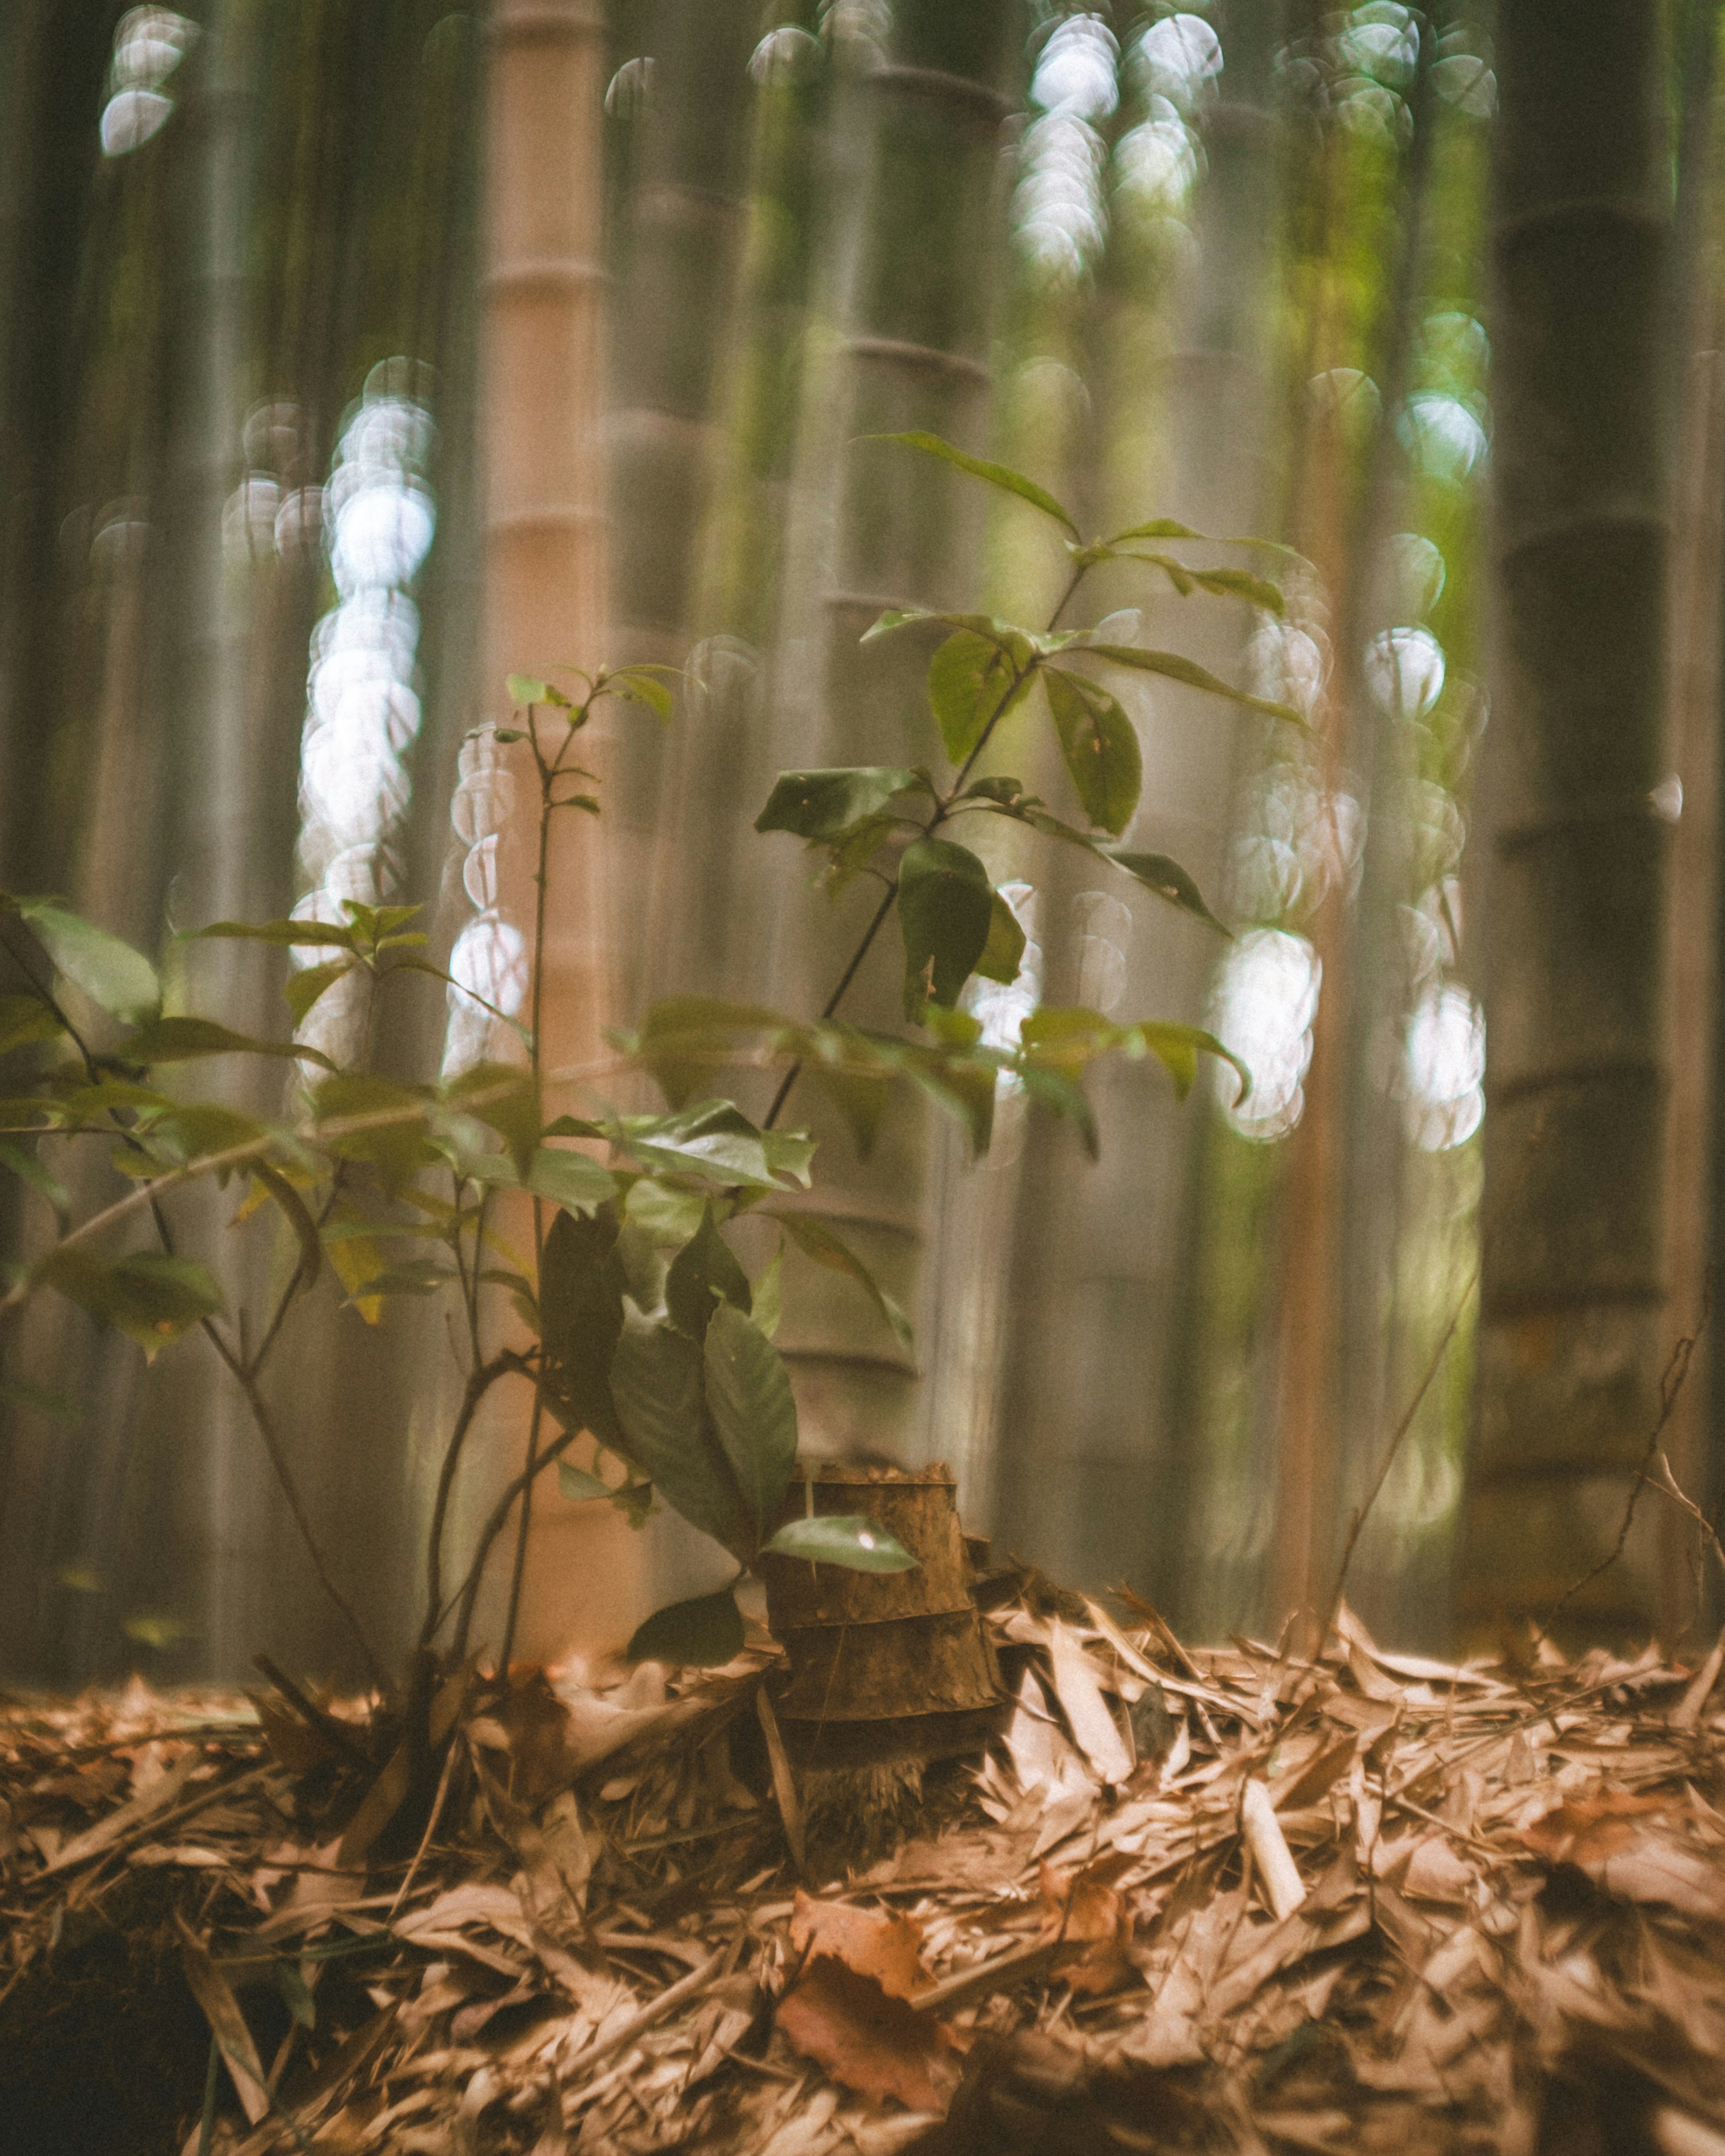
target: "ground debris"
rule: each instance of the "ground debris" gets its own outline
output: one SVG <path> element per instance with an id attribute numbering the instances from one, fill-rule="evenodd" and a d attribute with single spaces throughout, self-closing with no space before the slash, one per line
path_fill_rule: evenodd
<path id="1" fill-rule="evenodd" d="M 456 1686 L 454 1744 L 409 1831 L 391 1810 L 404 1769 L 372 1749 L 372 1702 L 125 1692 L 0 1709 L 0 2115 L 26 2146 L 266 2152 L 489 2156 L 735 2148 L 777 2156 L 988 2156 L 1019 2150 L 1437 2151 L 1725 2148 L 1725 1656 L 1526 1656 L 1456 1666 L 1383 1652 L 1348 1610 L 1317 1662 L 1250 1640 L 1188 1650 L 1141 1606 L 1122 1614 L 1010 1578 L 990 1582 L 988 1624 L 1014 1702 L 989 1753 L 878 1792 L 786 1789 L 759 1703 L 776 1661 L 754 1651 L 720 1671 L 532 1672 Z M 806 1817 L 850 1821 L 798 1850 L 785 1836 Z"/>

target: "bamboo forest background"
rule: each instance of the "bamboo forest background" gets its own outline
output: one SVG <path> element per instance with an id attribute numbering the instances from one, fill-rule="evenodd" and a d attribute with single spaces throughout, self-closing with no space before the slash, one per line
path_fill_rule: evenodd
<path id="1" fill-rule="evenodd" d="M 1027 470 L 1102 531 L 1153 516 L 1285 542 L 1286 617 L 1178 594 L 1139 565 L 1110 564 L 1085 589 L 1114 640 L 1168 644 L 1308 716 L 1300 737 L 1167 684 L 1135 696 L 1146 786 L 1131 843 L 1175 854 L 1236 932 L 1220 938 L 1020 828 L 988 855 L 1029 938 L 1018 981 L 981 988 L 976 1014 L 1002 1040 L 1040 998 L 1209 1023 L 1255 1074 L 1244 1106 L 1207 1073 L 1183 1106 L 1153 1064 L 1097 1079 L 1101 1162 L 1005 1095 L 988 1159 L 913 1116 L 865 1172 L 827 1129 L 819 1201 L 914 1305 L 916 1362 L 827 1276 L 792 1290 L 781 1337 L 814 1440 L 951 1461 L 970 1526 L 1078 1586 L 1130 1583 L 1189 1634 L 1270 1630 L 1322 1594 L 1386 1436 L 1440 1356 L 1354 1559 L 1349 1594 L 1371 1625 L 1409 1645 L 1447 1637 L 1474 1366 L 1491 897 L 1476 832 L 1491 808 L 1487 670 L 1493 346 L 1486 272 L 1496 81 L 1489 10 L 1247 0 L 1079 12 L 1029 0 L 634 0 L 451 12 L 440 0 L 211 0 L 199 11 L 12 0 L 0 28 L 0 883 L 55 893 L 177 968 L 180 1002 L 279 1034 L 279 979 L 241 946 L 173 944 L 173 930 L 374 898 L 413 902 L 458 977 L 507 999 L 524 964 L 509 772 L 470 739 L 511 667 L 657 659 L 683 669 L 673 722 L 607 743 L 605 819 L 557 868 L 560 1061 L 614 1100 L 646 1101 L 605 1045 L 653 996 L 696 989 L 807 1008 L 841 945 L 797 860 L 748 829 L 778 767 L 927 756 L 917 684 L 855 644 L 884 603 L 962 604 L 1029 622 L 1054 606 L 1065 565 L 1034 515 L 855 438 L 920 426 Z M 159 1680 L 242 1671 L 256 1647 L 337 1674 L 346 1654 L 234 1390 L 195 1342 L 153 1363 L 68 1306 L 40 1304 L 9 1347 L 0 1414 L 0 1656 L 13 1676 L 64 1685 L 141 1666 Z M 1705 1274 L 1718 474 L 1712 9 L 1694 0 L 1667 18 L 1673 592 L 1670 780 L 1677 912 L 1667 1281 L 1673 1330 L 1695 1317 Z M 449 1361 L 431 1306 L 393 1300 L 377 1342 L 333 1286 L 297 1310 L 271 1386 L 320 1535 L 377 1637 L 399 1633 Z M 617 1640 L 706 1562 L 677 1521 L 588 1527 L 546 1499 L 537 1561 L 571 1585 L 534 1636 Z M 420 981 L 375 1022 L 379 1065 L 418 1075 L 475 1053 L 475 1007 Z M 1673 1426 L 1692 1487 L 1709 1489 L 1709 1396 L 1694 1378 Z M 492 1429 L 494 1487 L 517 1430 Z"/>

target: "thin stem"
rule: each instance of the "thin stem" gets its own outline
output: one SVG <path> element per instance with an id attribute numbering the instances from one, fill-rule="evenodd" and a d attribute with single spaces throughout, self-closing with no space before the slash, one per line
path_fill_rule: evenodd
<path id="1" fill-rule="evenodd" d="M 541 1453 L 530 1471 L 525 1470 L 504 1487 L 477 1540 L 475 1554 L 461 1585 L 451 1599 L 450 1608 L 459 1605 L 460 1614 L 449 1657 L 457 1666 L 465 1661 L 480 1580 L 490 1548 L 506 1525 L 515 1503 L 536 1477 L 560 1457 L 580 1433 L 573 1430 L 565 1431 Z M 439 1614 L 438 1626 L 448 1614 L 447 1609 Z"/>
<path id="2" fill-rule="evenodd" d="M 449 1502 L 462 1450 L 480 1403 L 495 1380 L 510 1371 L 525 1368 L 513 1352 L 506 1352 L 470 1373 L 463 1399 L 442 1463 L 428 1537 L 427 1614 L 422 1630 L 420 1645 L 428 1646 L 442 1618 L 442 1548 Z"/>
<path id="3" fill-rule="evenodd" d="M 206 1317 L 201 1327 L 243 1393 L 295 1522 L 323 1589 L 348 1625 L 378 1684 L 388 1687 L 388 1677 L 354 1609 L 334 1580 L 317 1543 L 298 1488 L 254 1373 L 236 1357 L 217 1327 Z"/>
<path id="4" fill-rule="evenodd" d="M 541 778 L 542 808 L 536 870 L 530 1055 L 536 1123 L 542 1128 L 542 1053 L 545 944 L 548 897 L 549 845 L 554 782 L 577 727 L 585 721 L 588 706 L 583 706 L 567 729 L 555 760 L 547 769 L 538 751 L 536 732 L 531 738 Z M 532 1485 L 543 1415 L 543 1391 L 536 1386 L 527 1431 L 526 1479 L 521 1499 L 499 1669 L 506 1675 L 514 1640 L 526 1565 L 531 1524 Z M 542 1276 L 545 1230 L 543 1201 L 535 1194 L 532 1201 L 536 1286 Z"/>

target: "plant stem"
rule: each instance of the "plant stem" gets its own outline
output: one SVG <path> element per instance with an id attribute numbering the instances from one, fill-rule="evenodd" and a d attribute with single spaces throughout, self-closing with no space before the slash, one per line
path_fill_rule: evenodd
<path id="1" fill-rule="evenodd" d="M 354 1609 L 336 1584 L 318 1545 L 300 1495 L 254 1373 L 234 1353 L 211 1318 L 202 1320 L 202 1329 L 243 1393 L 291 1513 L 323 1589 L 347 1625 L 379 1685 L 388 1686 L 388 1677 Z"/>
<path id="2" fill-rule="evenodd" d="M 459 1604 L 461 1612 L 450 1654 L 451 1661 L 458 1666 L 465 1659 L 469 1635 L 485 1562 L 491 1545 L 504 1528 L 517 1497 L 523 1496 L 535 1477 L 557 1460 L 580 1433 L 567 1430 L 538 1455 L 530 1471 L 525 1470 L 503 1490 L 478 1537 L 473 1561 L 450 1606 Z M 439 1623 L 449 1613 L 440 1611 Z"/>
<path id="3" fill-rule="evenodd" d="M 554 783 L 569 744 L 590 711 L 591 698 L 571 720 L 556 759 L 548 767 L 540 752 L 533 711 L 529 709 L 529 735 L 541 783 L 542 803 L 536 866 L 530 1053 L 536 1124 L 543 1127 L 542 1034 L 550 834 Z M 499 1667 L 506 1676 L 514 1639 L 525 1570 L 531 1523 L 532 1486 L 543 1416 L 543 1393 L 536 1382 L 528 1429 L 526 1464 Z M 535 1194 L 532 1202 L 536 1286 L 542 1276 L 545 1231 L 543 1201 Z"/>
<path id="4" fill-rule="evenodd" d="M 526 1367 L 512 1352 L 507 1351 L 471 1370 L 441 1467 L 428 1537 L 427 1570 L 427 1613 L 420 1636 L 420 1645 L 428 1647 L 442 1617 L 442 1548 L 449 1502 L 461 1453 L 480 1404 L 493 1383 L 509 1371 Z"/>

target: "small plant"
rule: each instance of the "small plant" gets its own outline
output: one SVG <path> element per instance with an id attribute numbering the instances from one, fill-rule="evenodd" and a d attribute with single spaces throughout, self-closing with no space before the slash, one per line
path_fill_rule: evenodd
<path id="1" fill-rule="evenodd" d="M 516 1626 L 533 1486 L 553 1466 L 568 1496 L 619 1506 L 636 1523 L 660 1500 L 752 1568 L 767 1552 L 876 1572 L 913 1563 L 894 1538 L 861 1517 L 780 1520 L 798 1448 L 797 1409 L 774 1336 L 783 1250 L 752 1281 L 722 1231 L 745 1211 L 774 1219 L 801 1256 L 852 1277 L 907 1346 L 908 1324 L 855 1253 L 825 1225 L 774 1202 L 810 1183 L 813 1140 L 777 1126 L 802 1075 L 828 1093 L 865 1154 L 893 1086 L 917 1086 L 960 1118 L 978 1152 L 988 1147 L 997 1083 L 1005 1073 L 1096 1146 L 1082 1074 L 1102 1054 L 1159 1059 L 1183 1096 L 1205 1052 L 1245 1068 L 1203 1029 L 1152 1019 L 1119 1025 L 1090 1009 L 1038 1009 L 1011 1048 L 988 1047 L 959 1000 L 973 975 L 1010 983 L 1025 939 L 978 856 L 947 834 L 962 816 L 1003 816 L 1086 850 L 1216 928 L 1193 878 L 1168 857 L 1120 848 L 1141 793 L 1140 754 L 1131 722 L 1096 669 L 1155 673 L 1297 725 L 1289 707 L 1241 694 L 1186 659 L 1057 628 L 1086 573 L 1101 561 L 1142 560 L 1174 583 L 1281 609 L 1276 587 L 1237 569 L 1197 570 L 1166 549 L 1200 536 L 1164 521 L 1086 543 L 1065 510 L 1029 480 L 922 434 L 892 438 L 1019 496 L 1061 526 L 1072 568 L 1065 594 L 1042 633 L 975 615 L 887 613 L 870 637 L 931 620 L 948 630 L 928 667 L 928 698 L 950 771 L 877 766 L 783 773 L 756 827 L 798 836 L 825 858 L 830 896 L 865 876 L 882 887 L 851 958 L 816 1019 L 694 997 L 657 1004 L 622 1048 L 653 1074 L 668 1101 L 665 1114 L 547 1115 L 540 1025 L 550 831 L 562 812 L 598 813 L 571 755 L 601 700 L 621 697 L 668 716 L 665 669 L 601 670 L 573 692 L 511 676 L 521 722 L 495 735 L 530 750 L 540 802 L 534 970 L 527 1022 L 485 1004 L 521 1041 L 523 1061 L 484 1063 L 442 1083 L 408 1084 L 336 1063 L 302 1040 L 253 1040 L 211 1019 L 166 1011 L 160 978 L 146 957 L 50 899 L 4 899 L 0 930 L 22 985 L 0 999 L 0 1053 L 19 1075 L 0 1106 L 0 1161 L 50 1209 L 55 1235 L 8 1285 L 0 1313 L 49 1286 L 139 1342 L 146 1356 L 199 1331 L 240 1388 L 315 1564 L 424 1755 L 439 1674 L 467 1664 L 485 1561 L 519 1506 L 511 1586 L 497 1664 L 506 1668 Z M 317 1548 L 261 1381 L 290 1309 L 329 1265 L 367 1324 L 398 1295 L 453 1297 L 465 1359 L 464 1394 L 443 1450 L 424 1560 L 425 1600 L 413 1670 L 394 1686 Z M 339 983 L 386 1006 L 406 976 L 456 985 L 427 955 L 415 909 L 344 902 L 342 921 L 218 922 L 196 933 L 324 953 L 290 975 L 285 993 L 296 1029 Z M 273 1211 L 285 1226 L 292 1264 L 270 1308 L 233 1322 L 213 1272 L 177 1245 L 174 1194 L 208 1177 L 244 1188 L 235 1224 Z M 480 1404 L 503 1383 L 529 1389 L 527 1455 L 456 1569 L 448 1550 L 450 1503 Z M 304 1070 L 303 1113 L 272 1121 L 174 1094 L 173 1066 L 226 1054 L 285 1058 Z M 1002 721 L 1040 688 L 1085 823 L 1063 821 L 1015 778 L 975 773 Z M 729 1589 L 661 1610 L 637 1632 L 629 1652 L 681 1664 L 726 1661 L 742 1645 L 742 1623 Z M 839 1014 L 858 968 L 893 916 L 903 943 L 905 1034 L 850 1025 Z M 132 1188 L 74 1224 L 54 1148 L 99 1142 Z M 711 1073 L 743 1065 L 784 1070 L 764 1122 L 702 1091 Z M 531 1270 L 497 1232 L 496 1199 L 511 1190 L 531 1203 Z M 598 1446 L 597 1474 L 564 1456 L 583 1434 Z M 144 1225 L 154 1247 L 117 1248 Z"/>

